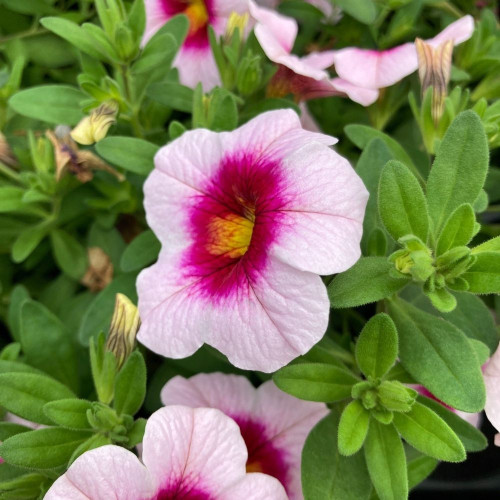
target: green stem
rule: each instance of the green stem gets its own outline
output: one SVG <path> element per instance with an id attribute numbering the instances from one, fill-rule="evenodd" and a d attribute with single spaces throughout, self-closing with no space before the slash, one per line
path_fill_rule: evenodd
<path id="1" fill-rule="evenodd" d="M 444 1 L 439 3 L 435 4 L 435 7 L 440 9 L 453 15 L 458 18 L 464 17 L 464 13 L 448 1 Z"/>
<path id="2" fill-rule="evenodd" d="M 129 69 L 127 65 L 123 64 L 118 68 L 122 77 L 125 96 L 128 105 L 131 110 L 131 114 L 128 118 L 130 122 L 134 132 L 135 136 L 139 138 L 144 138 L 144 134 L 140 123 L 139 116 L 139 110 L 135 103 L 134 95 L 133 95 L 131 82 Z"/>
<path id="3" fill-rule="evenodd" d="M 20 184 L 23 184 L 18 173 L 13 170 L 6 165 L 4 163 L 0 162 L 0 173 L 1 173 L 7 177 Z"/>
<path id="4" fill-rule="evenodd" d="M 0 44 L 6 43 L 13 40 L 26 38 L 36 36 L 43 34 L 49 33 L 49 30 L 42 28 L 36 29 L 31 29 L 21 32 L 20 32 L 0 38 Z"/>

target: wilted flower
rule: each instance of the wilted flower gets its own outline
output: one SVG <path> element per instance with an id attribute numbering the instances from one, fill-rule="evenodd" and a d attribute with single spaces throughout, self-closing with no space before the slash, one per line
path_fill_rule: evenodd
<path id="1" fill-rule="evenodd" d="M 93 292 L 97 292 L 103 289 L 112 281 L 113 275 L 113 265 L 108 255 L 99 247 L 90 247 L 88 250 L 88 260 L 89 264 L 86 272 L 81 281 L 82 284 L 87 287 Z"/>
<path id="2" fill-rule="evenodd" d="M 68 127 L 58 126 L 55 131 L 47 130 L 46 135 L 52 143 L 55 153 L 56 175 L 56 180 L 59 181 L 67 171 L 71 173 L 82 183 L 89 182 L 93 177 L 93 170 L 103 170 L 113 175 L 120 181 L 124 181 L 124 176 L 99 158 L 92 152 L 88 150 L 80 150 L 77 145 L 70 136 L 70 130 Z"/>
<path id="3" fill-rule="evenodd" d="M 303 500 L 301 481 L 301 454 L 306 437 L 318 421 L 329 413 L 325 404 L 302 401 L 280 391 L 272 381 L 267 381 L 256 390 L 245 377 L 218 373 L 211 374 L 199 374 L 187 379 L 177 376 L 170 380 L 162 389 L 161 398 L 165 405 L 179 404 L 195 408 L 202 407 L 216 408 L 233 418 L 239 426 L 248 450 L 247 471 L 257 471 L 277 478 L 284 486 L 290 500 Z"/>
<path id="4" fill-rule="evenodd" d="M 109 332 L 106 344 L 106 349 L 114 353 L 118 363 L 118 368 L 122 365 L 134 349 L 135 341 L 140 322 L 139 313 L 137 307 L 131 302 L 129 298 L 119 292 L 116 296 L 114 312 L 112 318 Z"/>
<path id="5" fill-rule="evenodd" d="M 88 498 L 94 500 L 127 499 L 156 500 L 177 498 L 231 500 L 287 500 L 287 495 L 277 479 L 258 473 L 246 474 L 247 451 L 238 427 L 231 419 L 216 409 L 194 409 L 181 406 L 171 406 L 157 411 L 147 421 L 143 443 L 142 463 L 132 452 L 118 446 L 108 445 L 88 451 L 75 460 L 66 473 L 57 479 L 45 496 L 45 500 L 62 500 Z"/>
<path id="6" fill-rule="evenodd" d="M 321 97 L 336 96 L 347 96 L 354 101 L 366 106 L 373 103 L 378 98 L 378 91 L 356 86 L 347 81 L 340 78 L 331 78 L 326 70 L 328 67 L 332 66 L 334 55 L 332 51 L 322 52 L 313 52 L 306 56 L 301 58 L 291 53 L 298 30 L 296 20 L 281 15 L 271 10 L 258 6 L 250 0 L 250 12 L 256 23 L 254 30 L 256 36 L 264 52 L 269 59 L 279 65 L 277 73 L 273 77 L 269 85 L 268 94 L 275 97 L 293 94 L 298 101 Z"/>
<path id="7" fill-rule="evenodd" d="M 444 102 L 447 92 L 451 69 L 453 45 L 452 39 L 444 42 L 435 48 L 421 39 L 417 38 L 415 44 L 417 52 L 419 77 L 423 95 L 429 87 L 432 87 L 432 103 L 431 110 L 434 123 L 438 124 L 444 109 Z"/>
<path id="8" fill-rule="evenodd" d="M 345 271 L 359 259 L 363 217 L 368 195 L 362 182 L 346 160 L 328 147 L 337 141 L 332 137 L 302 130 L 298 116 L 291 110 L 278 110 L 264 113 L 232 132 L 217 133 L 200 129 L 189 131 L 159 151 L 155 158 L 155 168 L 144 185 L 146 214 L 148 223 L 162 243 L 162 250 L 156 264 L 140 273 L 137 283 L 142 324 L 138 336 L 138 340 L 157 353 L 174 358 L 190 356 L 205 342 L 220 350 L 238 367 L 269 372 L 277 369 L 311 348 L 325 334 L 330 307 L 324 284 L 318 274 L 326 275 Z"/>
<path id="9" fill-rule="evenodd" d="M 89 116 L 84 117 L 71 132 L 72 139 L 78 143 L 84 145 L 90 145 L 103 139 L 106 135 L 111 125 L 115 123 L 118 109 L 118 105 L 113 101 L 109 101 L 92 110 Z"/>
<path id="10" fill-rule="evenodd" d="M 173 65 L 178 68 L 180 81 L 187 86 L 193 87 L 201 81 L 205 91 L 209 91 L 215 86 L 220 84 L 219 73 L 210 46 L 208 35 L 208 26 L 211 25 L 217 35 L 224 35 L 228 24 L 228 20 L 233 13 L 243 15 L 249 10 L 247 0 L 145 0 L 147 22 L 143 41 L 144 45 L 169 19 L 178 14 L 184 14 L 189 18 L 190 27 L 186 40 L 178 53 Z"/>
<path id="11" fill-rule="evenodd" d="M 6 165 L 13 166 L 17 163 L 13 155 L 10 147 L 4 135 L 0 131 L 0 161 Z"/>
<path id="12" fill-rule="evenodd" d="M 407 43 L 382 51 L 350 47 L 331 52 L 337 73 L 343 79 L 355 85 L 371 89 L 378 89 L 391 86 L 418 69 L 417 51 L 414 43 Z M 474 19 L 470 16 L 465 16 L 448 26 L 434 38 L 426 41 L 431 47 L 437 47 L 448 40 L 452 40 L 454 45 L 460 44 L 470 38 L 474 30 Z"/>

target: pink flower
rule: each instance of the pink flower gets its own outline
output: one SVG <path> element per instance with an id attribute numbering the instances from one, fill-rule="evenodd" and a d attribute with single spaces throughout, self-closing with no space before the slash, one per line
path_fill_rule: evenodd
<path id="1" fill-rule="evenodd" d="M 390 49 L 381 51 L 351 47 L 329 52 L 332 56 L 336 71 L 339 76 L 352 84 L 370 89 L 378 89 L 390 86 L 417 70 L 418 66 L 417 52 L 414 43 L 407 43 Z M 426 42 L 435 47 L 449 40 L 453 40 L 455 45 L 462 43 L 470 38 L 474 30 L 474 19 L 468 15 L 451 24 L 435 37 Z"/>
<path id="2" fill-rule="evenodd" d="M 188 35 L 173 64 L 178 68 L 181 83 L 194 88 L 200 80 L 206 92 L 220 83 L 219 73 L 210 46 L 208 36 L 208 25 L 212 26 L 217 35 L 222 35 L 225 31 L 228 19 L 232 12 L 242 14 L 248 11 L 248 5 L 247 0 L 145 0 L 147 22 L 143 41 L 143 45 L 172 17 L 178 14 L 184 14 L 188 17 L 190 24 Z"/>
<path id="3" fill-rule="evenodd" d="M 378 91 L 356 86 L 349 82 L 340 78 L 331 78 L 326 70 L 334 61 L 334 51 L 322 52 L 314 52 L 301 58 L 291 53 L 298 30 L 296 21 L 271 10 L 258 6 L 250 0 L 250 12 L 256 23 L 254 30 L 256 36 L 264 52 L 269 59 L 279 65 L 278 70 L 270 83 L 269 90 L 270 95 L 285 95 L 291 93 L 301 100 L 338 95 L 347 96 L 352 100 L 366 106 L 371 104 L 378 98 Z"/>
<path id="4" fill-rule="evenodd" d="M 485 412 L 488 419 L 498 432 L 495 436 L 495 445 L 500 447 L 500 348 L 498 348 L 483 368 L 483 373 L 486 389 L 486 399 Z"/>
<path id="5" fill-rule="evenodd" d="M 238 427 L 232 420 L 216 409 L 194 409 L 181 406 L 171 406 L 157 411 L 148 419 L 143 444 L 142 463 L 133 453 L 118 446 L 108 445 L 84 453 L 73 463 L 65 474 L 57 479 L 45 496 L 45 500 L 109 500 L 113 498 L 124 500 L 286 500 L 285 491 L 278 481 L 272 477 L 257 473 L 246 474 L 247 451 Z"/>
<path id="6" fill-rule="evenodd" d="M 245 377 L 218 373 L 211 374 L 199 374 L 187 379 L 177 376 L 170 380 L 164 387 L 161 393 L 162 402 L 167 405 L 180 404 L 192 407 L 209 407 L 219 409 L 238 423 L 248 450 L 247 471 L 261 472 L 279 479 L 284 486 L 290 500 L 302 500 L 301 473 L 301 454 L 306 437 L 317 422 L 329 413 L 325 404 L 299 400 L 280 391 L 271 380 L 255 389 Z"/>
<path id="7" fill-rule="evenodd" d="M 363 218 L 368 194 L 362 182 L 347 161 L 328 147 L 337 141 L 332 137 L 303 130 L 296 112 L 288 109 L 263 113 L 233 132 L 217 133 L 200 129 L 187 132 L 158 152 L 155 159 L 155 168 L 144 185 L 146 215 L 149 224 L 162 243 L 162 250 L 157 263 L 138 276 L 139 310 L 142 324 L 137 338 L 147 347 L 167 357 L 180 358 L 191 355 L 205 342 L 222 352 L 238 367 L 269 372 L 274 371 L 310 349 L 323 335 L 328 324 L 329 304 L 325 288 L 318 274 L 326 275 L 343 271 L 352 266 L 359 257 Z"/>

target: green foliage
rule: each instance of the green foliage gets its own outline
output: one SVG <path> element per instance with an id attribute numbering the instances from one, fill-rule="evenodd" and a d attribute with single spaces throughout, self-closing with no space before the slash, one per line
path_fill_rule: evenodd
<path id="1" fill-rule="evenodd" d="M 355 400 L 350 403 L 342 413 L 338 428 L 338 449 L 341 454 L 347 456 L 353 455 L 362 447 L 368 431 L 370 423 L 370 414 L 359 401 Z"/>
<path id="2" fill-rule="evenodd" d="M 146 365 L 143 356 L 139 351 L 134 351 L 127 360 L 116 377 L 115 388 L 114 401 L 113 405 L 119 415 L 124 414 L 134 415 L 142 407 L 146 393 Z"/>

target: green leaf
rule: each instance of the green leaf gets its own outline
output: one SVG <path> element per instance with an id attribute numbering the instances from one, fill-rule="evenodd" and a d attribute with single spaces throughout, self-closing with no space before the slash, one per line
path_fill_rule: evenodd
<path id="1" fill-rule="evenodd" d="M 408 484 L 410 489 L 414 488 L 430 475 L 436 468 L 439 462 L 435 459 L 424 455 L 418 454 L 418 456 L 412 459 L 409 459 L 407 464 L 408 474 Z"/>
<path id="2" fill-rule="evenodd" d="M 127 247 L 121 257 L 120 266 L 123 271 L 126 272 L 134 271 L 142 269 L 152 263 L 156 260 L 161 249 L 161 245 L 154 233 L 150 230 L 146 230 L 133 239 L 131 243 Z"/>
<path id="3" fill-rule="evenodd" d="M 21 343 L 23 351 L 29 364 L 45 372 L 76 391 L 79 384 L 78 378 L 76 353 L 70 336 L 65 327 L 57 317 L 41 304 L 32 300 L 27 300 L 23 304 L 21 312 Z"/>
<path id="4" fill-rule="evenodd" d="M 107 332 L 109 329 L 114 308 L 115 302 L 115 297 L 117 293 L 122 293 L 128 297 L 133 302 L 137 302 L 137 294 L 135 286 L 136 274 L 124 274 L 117 277 L 103 290 L 97 295 L 83 316 L 78 335 L 80 342 L 85 346 L 89 344 L 89 339 L 101 332 Z"/>
<path id="5" fill-rule="evenodd" d="M 477 259 L 475 263 L 460 277 L 464 278 L 469 284 L 468 292 L 476 294 L 481 294 L 500 293 L 500 252 L 481 252 L 476 255 Z"/>
<path id="6" fill-rule="evenodd" d="M 18 469 L 21 473 L 9 479 L 0 482 L 0 499 L 5 500 L 31 500 L 35 498 L 39 498 L 40 493 L 43 489 L 43 482 L 47 483 L 47 478 L 45 475 L 37 473 L 28 473 L 24 470 Z M 6 466 L 11 467 L 7 464 L 2 465 L 2 469 Z"/>
<path id="7" fill-rule="evenodd" d="M 4 441 L 8 438 L 14 435 L 24 432 L 30 431 L 31 429 L 22 425 L 5 421 L 1 421 L 0 424 L 0 442 Z"/>
<path id="8" fill-rule="evenodd" d="M 53 252 L 56 261 L 61 270 L 69 276 L 78 280 L 85 274 L 88 264 L 87 253 L 84 247 L 72 236 L 66 232 L 60 229 L 54 229 L 50 234 Z"/>
<path id="9" fill-rule="evenodd" d="M 419 395 L 418 397 L 418 401 L 432 410 L 447 423 L 447 424 L 456 434 L 462 443 L 466 451 L 475 452 L 484 450 L 489 445 L 486 438 L 479 429 L 468 423 L 464 418 L 449 410 L 442 404 L 432 399 Z"/>
<path id="10" fill-rule="evenodd" d="M 16 285 L 12 290 L 10 296 L 10 302 L 8 310 L 7 319 L 8 326 L 13 339 L 19 342 L 21 333 L 21 308 L 24 302 L 30 298 L 29 292 L 27 290 L 23 285 Z"/>
<path id="11" fill-rule="evenodd" d="M 173 17 L 158 30 L 149 41 L 147 44 L 156 43 L 156 39 L 162 37 L 164 33 L 168 33 L 172 35 L 176 41 L 179 48 L 183 43 L 188 33 L 189 29 L 189 21 L 187 15 L 177 15 Z"/>
<path id="12" fill-rule="evenodd" d="M 135 0 L 130 9 L 127 22 L 128 25 L 134 34 L 138 42 L 141 40 L 146 26 L 146 12 L 144 0 Z"/>
<path id="13" fill-rule="evenodd" d="M 457 116 L 448 129 L 441 143 L 428 178 L 427 187 L 427 195 L 429 212 L 435 231 L 438 235 L 442 226 L 455 209 L 464 203 L 473 204 L 480 193 L 486 178 L 489 152 L 487 139 L 480 118 L 472 111 L 468 110 L 461 113 Z"/>
<path id="14" fill-rule="evenodd" d="M 365 441 L 364 449 L 366 462 L 371 479 L 380 500 L 405 500 L 408 496 L 408 485 L 406 459 L 403 445 L 398 434 L 393 425 L 384 425 L 373 419 L 370 423 L 369 431 Z"/>
<path id="15" fill-rule="evenodd" d="M 130 356 L 125 363 L 116 377 L 115 390 L 114 407 L 119 415 L 125 414 L 134 416 L 142 405 L 144 401 L 146 393 L 146 381 L 147 373 L 145 361 L 141 353 L 136 350 Z"/>
<path id="16" fill-rule="evenodd" d="M 179 47 L 173 35 L 169 33 L 164 33 L 147 44 L 138 60 L 134 64 L 131 71 L 135 74 L 140 74 L 154 71 L 160 66 L 167 70 L 170 67 Z"/>
<path id="17" fill-rule="evenodd" d="M 427 313 L 401 300 L 390 302 L 389 308 L 399 334 L 399 354 L 401 362 L 407 371 L 419 382 L 430 390 L 435 396 L 451 406 L 464 411 L 475 412 L 482 410 L 485 402 L 485 389 L 480 367 L 474 351 L 470 343 L 464 333 L 451 323 L 433 315 Z"/>
<path id="18" fill-rule="evenodd" d="M 421 452 L 442 461 L 455 462 L 459 462 L 466 459 L 466 452 L 460 440 L 447 423 L 429 408 L 415 401 L 410 412 L 404 413 L 395 412 L 393 420 L 394 424 L 401 435 L 409 444 Z"/>
<path id="19" fill-rule="evenodd" d="M 43 406 L 50 401 L 75 397 L 73 393 L 65 386 L 59 382 L 47 376 L 31 373 L 14 372 L 16 373 L 0 373 L 0 386 L 2 389 L 0 392 L 0 405 L 12 413 L 33 422 L 49 425 L 53 422 L 44 415 Z"/>
<path id="20" fill-rule="evenodd" d="M 44 428 L 15 435 L 4 442 L 0 447 L 0 454 L 7 463 L 18 466 L 39 469 L 51 469 L 65 466 L 76 448 L 83 442 L 89 438 L 89 433 L 84 431 L 76 431 L 60 428 Z"/>
<path id="21" fill-rule="evenodd" d="M 374 2 L 371 0 L 335 0 L 335 4 L 339 6 L 344 12 L 353 17 L 357 20 L 364 24 L 370 25 L 375 21 L 377 14 L 377 9 Z"/>
<path id="22" fill-rule="evenodd" d="M 18 359 L 21 349 L 21 344 L 18 342 L 12 342 L 3 347 L 0 351 L 0 360 L 15 361 Z"/>
<path id="23" fill-rule="evenodd" d="M 113 59 L 113 54 L 107 54 L 105 49 L 81 27 L 69 20 L 58 17 L 45 17 L 40 22 L 44 27 L 67 41 L 83 52 L 96 59 L 100 60 L 109 61 Z"/>
<path id="24" fill-rule="evenodd" d="M 472 248 L 471 254 L 476 254 L 486 252 L 499 252 L 500 250 L 500 236 L 496 236 L 498 237 L 492 238 L 477 246 L 473 248 Z"/>
<path id="25" fill-rule="evenodd" d="M 144 418 L 140 418 L 135 421 L 130 430 L 128 434 L 129 441 L 128 444 L 129 447 L 133 447 L 140 443 L 142 443 L 145 431 L 147 420 Z"/>
<path id="26" fill-rule="evenodd" d="M 363 149 L 375 138 L 381 139 L 388 148 L 395 159 L 408 166 L 412 166 L 415 168 L 412 160 L 410 157 L 399 143 L 387 134 L 371 127 L 365 125 L 353 124 L 345 126 L 344 130 L 349 139 L 359 148 Z"/>
<path id="27" fill-rule="evenodd" d="M 338 450 L 337 437 L 337 430 L 339 426 L 339 415 L 333 410 L 329 415 L 319 422 L 313 429 L 306 440 L 302 454 L 302 485 L 305 500 L 369 500 L 372 489 L 363 454 L 359 453 L 349 457 L 341 455 Z"/>
<path id="28" fill-rule="evenodd" d="M 77 88 L 65 85 L 45 85 L 22 90 L 15 94 L 10 98 L 9 103 L 10 107 L 19 114 L 48 123 L 55 124 L 60 124 L 75 125 L 82 119 L 84 115 L 81 109 L 80 102 L 87 97 Z"/>
<path id="29" fill-rule="evenodd" d="M 107 137 L 97 143 L 96 148 L 97 152 L 107 161 L 126 170 L 133 172 L 140 175 L 147 175 L 154 169 L 154 157 L 158 150 L 158 146 L 142 139 L 130 137 L 123 137 L 114 136 Z"/>
<path id="30" fill-rule="evenodd" d="M 379 186 L 378 199 L 379 213 L 384 224 L 389 233 L 397 240 L 405 235 L 412 234 L 418 237 L 426 243 L 428 232 L 428 214 L 425 196 L 417 179 L 404 164 L 396 161 L 389 161 L 382 170 Z"/>
<path id="31" fill-rule="evenodd" d="M 80 399 L 70 398 L 50 402 L 44 405 L 43 410 L 46 416 L 59 426 L 77 430 L 91 428 L 87 418 L 87 410 L 92 410 L 92 405 L 90 401 Z"/>
<path id="32" fill-rule="evenodd" d="M 153 100 L 173 109 L 189 113 L 192 111 L 194 93 L 192 88 L 173 82 L 163 82 L 159 83 L 154 83 L 149 86 L 147 90 L 147 95 Z"/>
<path id="33" fill-rule="evenodd" d="M 372 317 L 365 325 L 356 343 L 355 353 L 357 362 L 360 369 L 365 376 L 375 378 L 379 378 L 385 375 L 394 364 L 396 360 L 398 352 L 398 337 L 395 325 L 390 316 L 384 313 L 380 313 Z"/>
<path id="34" fill-rule="evenodd" d="M 338 446 L 339 452 L 343 455 L 348 456 L 352 455 L 361 449 L 369 429 L 370 418 L 370 414 L 362 405 L 359 401 L 355 400 L 348 404 L 342 413 L 340 420 L 338 431 Z"/>
<path id="35" fill-rule="evenodd" d="M 19 373 L 17 372 L 26 373 L 31 373 L 45 375 L 41 371 L 34 368 L 27 364 L 16 361 L 0 360 L 0 374 L 5 373 L 12 373 L 10 372 Z"/>
<path id="36" fill-rule="evenodd" d="M 11 252 L 13 261 L 17 263 L 23 262 L 32 253 L 47 234 L 48 230 L 48 226 L 42 223 L 42 224 L 26 228 L 19 236 L 13 244 Z"/>
<path id="37" fill-rule="evenodd" d="M 211 95 L 210 104 L 207 118 L 210 125 L 210 129 L 216 131 L 226 131 L 235 129 L 238 124 L 238 111 L 235 99 L 231 93 L 224 89 L 216 88 Z"/>
<path id="38" fill-rule="evenodd" d="M 332 307 L 336 309 L 342 308 L 355 307 L 387 298 L 408 284 L 409 278 L 394 278 L 389 273 L 395 267 L 384 257 L 361 257 L 355 265 L 345 272 L 336 276 L 328 286 L 328 293 Z"/>
<path id="39" fill-rule="evenodd" d="M 462 204 L 452 213 L 446 222 L 440 235 L 438 240 L 436 252 L 438 256 L 443 254 L 452 248 L 460 246 L 464 246 L 468 244 L 474 235 L 475 225 L 476 220 L 473 208 L 470 204 Z"/>
<path id="40" fill-rule="evenodd" d="M 331 365 L 320 363 L 299 363 L 301 364 L 290 365 L 282 368 L 273 375 L 273 380 L 280 389 L 298 398 L 311 401 L 328 402 L 338 401 L 350 397 L 352 385 L 360 381 L 350 372 L 344 369 Z"/>

